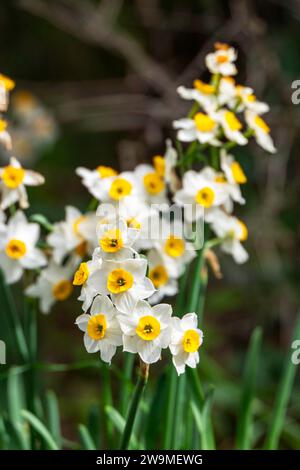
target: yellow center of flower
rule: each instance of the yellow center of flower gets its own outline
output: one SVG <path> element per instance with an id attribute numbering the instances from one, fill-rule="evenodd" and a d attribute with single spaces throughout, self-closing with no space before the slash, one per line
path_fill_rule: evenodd
<path id="1" fill-rule="evenodd" d="M 141 229 L 141 223 L 134 217 L 127 219 L 126 223 L 128 228 Z"/>
<path id="2" fill-rule="evenodd" d="M 87 280 L 89 276 L 89 271 L 88 266 L 86 262 L 82 262 L 84 263 L 81 263 L 78 269 L 75 273 L 73 281 L 73 285 L 83 285 Z"/>
<path id="3" fill-rule="evenodd" d="M 94 340 L 101 340 L 104 338 L 107 327 L 107 324 L 105 315 L 101 313 L 100 313 L 90 317 L 90 318 L 87 325 L 87 332 L 90 337 Z"/>
<path id="4" fill-rule="evenodd" d="M 130 182 L 123 178 L 116 178 L 118 179 L 114 180 L 111 186 L 109 191 L 109 195 L 112 199 L 116 200 L 120 200 L 127 196 L 131 194 L 132 188 L 132 186 Z"/>
<path id="5" fill-rule="evenodd" d="M 241 230 L 241 233 L 239 237 L 237 238 L 241 241 L 246 241 L 248 237 L 248 229 L 245 223 L 240 220 L 238 220 L 238 223 Z"/>
<path id="6" fill-rule="evenodd" d="M 118 294 L 126 291 L 130 289 L 133 285 L 134 279 L 131 273 L 123 269 L 115 269 L 109 273 L 107 280 L 107 287 L 110 292 L 114 294 Z"/>
<path id="7" fill-rule="evenodd" d="M 193 83 L 195 89 L 196 89 L 202 93 L 211 95 L 212 94 L 215 92 L 215 87 L 202 81 L 198 79 L 195 79 Z"/>
<path id="8" fill-rule="evenodd" d="M 117 175 L 117 172 L 112 168 L 108 166 L 103 166 L 101 165 L 97 167 L 96 170 L 101 178 L 105 178 L 115 176 Z"/>
<path id="9" fill-rule="evenodd" d="M 218 64 L 222 64 L 228 62 L 229 58 L 228 60 L 228 55 L 226 54 L 219 54 L 216 56 L 216 60 Z"/>
<path id="10" fill-rule="evenodd" d="M 220 174 L 215 177 L 215 182 L 220 183 L 226 183 L 226 179 L 224 175 L 222 174 Z"/>
<path id="11" fill-rule="evenodd" d="M 197 351 L 201 345 L 201 338 L 198 332 L 194 330 L 187 330 L 184 335 L 182 343 L 184 351 L 188 353 L 193 353 Z"/>
<path id="12" fill-rule="evenodd" d="M 253 94 L 249 94 L 251 95 L 247 95 L 246 100 L 251 103 L 251 102 L 255 102 L 256 100 L 256 96 Z"/>
<path id="13" fill-rule="evenodd" d="M 3 84 L 3 85 L 7 91 L 11 91 L 15 86 L 15 82 L 13 80 L 8 77 L 4 75 L 0 74 L 0 83 Z"/>
<path id="14" fill-rule="evenodd" d="M 27 250 L 24 242 L 20 240 L 15 239 L 11 239 L 8 243 L 5 250 L 8 257 L 15 260 L 22 258 L 26 253 Z"/>
<path id="15" fill-rule="evenodd" d="M 160 322 L 154 317 L 150 315 L 148 315 L 140 318 L 138 324 L 136 328 L 136 334 L 142 339 L 146 341 L 151 341 L 155 339 L 159 336 L 161 328 L 160 326 Z"/>
<path id="16" fill-rule="evenodd" d="M 25 170 L 22 168 L 17 168 L 9 165 L 4 168 L 1 176 L 4 183 L 7 187 L 11 189 L 15 189 L 23 182 L 25 175 Z"/>
<path id="17" fill-rule="evenodd" d="M 243 184 L 247 182 L 247 178 L 242 168 L 238 162 L 234 161 L 231 165 L 231 169 L 233 177 L 236 183 L 241 184 Z"/>
<path id="18" fill-rule="evenodd" d="M 7 122 L 1 119 L 0 122 L 0 132 L 6 131 L 5 130 L 7 126 Z"/>
<path id="19" fill-rule="evenodd" d="M 228 50 L 230 46 L 228 44 L 219 42 L 216 42 L 214 45 L 215 49 L 218 50 Z"/>
<path id="20" fill-rule="evenodd" d="M 270 133 L 270 128 L 263 119 L 259 116 L 255 116 L 254 121 L 255 125 L 258 127 L 266 134 Z"/>
<path id="21" fill-rule="evenodd" d="M 165 252 L 170 256 L 175 258 L 179 257 L 184 253 L 185 249 L 185 241 L 180 238 L 173 235 L 170 235 L 170 236 L 167 240 L 164 247 Z"/>
<path id="22" fill-rule="evenodd" d="M 155 288 L 159 288 L 166 284 L 168 280 L 169 277 L 166 268 L 162 265 L 158 265 L 149 270 L 149 277 L 151 280 Z"/>
<path id="23" fill-rule="evenodd" d="M 153 165 L 157 174 L 161 177 L 163 177 L 165 174 L 165 159 L 163 156 L 157 155 L 153 157 Z"/>
<path id="24" fill-rule="evenodd" d="M 207 208 L 211 207 L 215 199 L 215 194 L 213 190 L 209 187 L 205 187 L 200 190 L 197 193 L 195 197 L 195 201 L 199 204 Z"/>
<path id="25" fill-rule="evenodd" d="M 54 298 L 59 301 L 63 301 L 65 300 L 71 295 L 73 288 L 70 280 L 65 279 L 60 281 L 53 286 L 52 291 Z"/>
<path id="26" fill-rule="evenodd" d="M 118 251 L 123 247 L 123 243 L 122 234 L 120 229 L 112 229 L 105 231 L 101 240 L 99 240 L 99 243 L 103 251 L 110 253 L 114 253 Z"/>
<path id="27" fill-rule="evenodd" d="M 77 237 L 82 238 L 82 236 L 80 232 L 79 227 L 82 222 L 86 220 L 86 216 L 82 215 L 81 214 L 73 223 L 73 227 L 72 225 L 73 231 Z"/>
<path id="28" fill-rule="evenodd" d="M 240 122 L 236 117 L 234 113 L 230 111 L 226 111 L 225 114 L 225 121 L 231 131 L 238 131 L 242 128 L 242 124 Z"/>
<path id="29" fill-rule="evenodd" d="M 145 188 L 146 188 L 147 192 L 153 195 L 160 193 L 164 188 L 164 183 L 161 177 L 156 173 L 149 173 L 145 175 L 143 180 Z"/>
<path id="30" fill-rule="evenodd" d="M 201 132 L 211 132 L 214 128 L 216 124 L 216 122 L 206 114 L 199 112 L 194 117 L 194 121 L 197 129 Z"/>

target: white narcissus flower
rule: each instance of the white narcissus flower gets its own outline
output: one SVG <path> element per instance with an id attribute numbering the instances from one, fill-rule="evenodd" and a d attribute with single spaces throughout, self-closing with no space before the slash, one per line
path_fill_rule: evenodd
<path id="1" fill-rule="evenodd" d="M 233 112 L 225 109 L 220 109 L 215 115 L 215 119 L 222 125 L 223 131 L 227 139 L 232 142 L 236 142 L 237 144 L 242 146 L 247 144 L 248 141 L 241 131 L 242 129 L 242 125 L 241 123 Z"/>
<path id="2" fill-rule="evenodd" d="M 274 145 L 273 141 L 270 135 L 270 128 L 262 118 L 254 112 L 247 110 L 245 113 L 245 119 L 250 129 L 254 131 L 254 136 L 258 144 L 265 150 L 271 153 L 276 153 L 276 149 Z"/>
<path id="3" fill-rule="evenodd" d="M 220 74 L 224 76 L 228 76 L 235 75 L 237 72 L 236 66 L 232 63 L 237 59 L 237 54 L 234 48 L 229 46 L 230 45 L 220 43 L 216 43 L 215 46 L 216 51 L 207 55 L 205 59 L 206 65 L 210 72 L 214 74 Z"/>
<path id="4" fill-rule="evenodd" d="M 38 224 L 34 223 L 28 223 L 26 217 L 22 211 L 17 211 L 9 220 L 7 225 L 1 224 L 0 227 L 0 267 L 4 274 L 6 282 L 9 284 L 16 282 L 20 279 L 25 269 L 36 269 L 47 265 L 47 259 L 41 250 L 36 247 L 40 233 L 40 228 Z"/>
<path id="5" fill-rule="evenodd" d="M 220 80 L 218 89 L 218 93 L 217 97 L 218 103 L 219 106 L 223 106 L 230 103 L 235 102 L 236 95 L 236 91 L 235 80 L 231 77 L 222 77 Z"/>
<path id="6" fill-rule="evenodd" d="M 121 201 L 125 201 L 130 196 L 137 196 L 143 198 L 143 194 L 135 176 L 134 172 L 127 171 L 123 172 L 116 176 L 111 178 L 107 178 L 99 187 L 97 191 L 98 195 L 97 198 L 102 202 L 106 203 L 110 203 L 117 206 Z"/>
<path id="7" fill-rule="evenodd" d="M 65 256 L 73 252 L 82 258 L 93 249 L 95 245 L 96 223 L 96 218 L 94 213 L 84 215 L 76 208 L 72 206 L 67 206 L 65 211 L 66 213 L 66 217 L 64 221 L 55 224 L 52 232 L 47 237 L 47 242 L 53 249 L 53 256 L 56 263 L 60 264 Z"/>
<path id="8" fill-rule="evenodd" d="M 100 352 L 100 356 L 103 361 L 110 364 L 113 356 L 115 355 L 117 347 L 122 345 L 122 333 L 117 318 L 117 311 L 108 296 L 98 295 L 94 300 L 89 314 L 82 314 L 76 319 L 76 323 L 80 330 L 84 332 L 84 344 L 88 353 Z"/>
<path id="9" fill-rule="evenodd" d="M 21 208 L 27 208 L 29 205 L 25 186 L 37 186 L 44 183 L 44 177 L 40 174 L 30 170 L 26 170 L 23 168 L 15 157 L 11 157 L 9 165 L 0 168 L 0 192 L 2 193 L 1 208 L 4 210 L 15 203 L 19 202 Z"/>
<path id="10" fill-rule="evenodd" d="M 232 155 L 227 154 L 225 150 L 223 149 L 220 154 L 220 165 L 223 172 L 226 178 L 226 182 L 228 183 L 228 190 L 232 200 L 241 204 L 245 204 L 245 200 L 242 196 L 240 186 L 247 182 L 247 178 L 240 164 L 236 161 Z M 230 213 L 233 207 L 229 205 L 229 207 L 226 207 Z"/>
<path id="11" fill-rule="evenodd" d="M 99 254 L 99 253 L 96 249 L 93 254 L 92 260 L 85 262 L 80 263 L 78 268 L 74 275 L 73 282 L 73 286 L 81 286 L 81 292 L 78 300 L 82 302 L 82 310 L 87 311 L 91 304 L 94 298 L 97 294 L 97 290 L 89 284 L 89 278 L 91 274 L 101 267 L 102 259 Z"/>
<path id="12" fill-rule="evenodd" d="M 48 267 L 41 271 L 41 272 L 35 283 L 26 288 L 25 293 L 28 297 L 38 298 L 41 312 L 46 314 L 50 312 L 51 307 L 58 301 L 64 301 L 68 299 L 73 292 L 73 288 L 71 278 L 74 272 L 74 260 L 71 260 L 67 265 L 61 266 L 52 261 L 50 262 Z"/>
<path id="13" fill-rule="evenodd" d="M 7 124 L 5 120 L 0 119 L 0 143 L 4 146 L 6 150 L 11 150 L 12 148 L 12 141 L 11 136 L 7 130 Z"/>
<path id="14" fill-rule="evenodd" d="M 171 342 L 169 347 L 173 357 L 173 363 L 177 371 L 178 375 L 180 375 L 185 372 L 185 367 L 186 365 L 192 368 L 195 368 L 199 362 L 199 353 L 198 351 L 203 342 L 203 333 L 197 326 L 197 315 L 194 313 L 188 313 L 180 319 L 176 317 L 172 317 L 172 331 Z"/>
<path id="15" fill-rule="evenodd" d="M 214 86 L 210 84 L 205 83 L 198 79 L 193 82 L 194 88 L 190 89 L 183 86 L 178 87 L 177 91 L 181 98 L 188 100 L 194 100 L 203 108 L 205 112 L 210 112 L 216 109 L 217 105 L 217 99 L 215 94 L 216 90 Z"/>
<path id="16" fill-rule="evenodd" d="M 219 128 L 218 123 L 214 117 L 204 113 L 198 111 L 193 118 L 185 118 L 173 121 L 173 128 L 178 129 L 177 136 L 178 140 L 185 142 L 190 142 L 198 140 L 200 144 L 208 144 L 216 146 L 220 145 L 220 142 L 216 138 Z"/>
<path id="17" fill-rule="evenodd" d="M 134 243 L 140 234 L 140 229 L 129 227 L 123 218 L 118 218 L 108 223 L 98 223 L 97 228 L 97 238 L 100 248 L 96 248 L 103 260 L 107 259 L 122 260 L 133 257 L 138 254 L 131 248 Z"/>
<path id="18" fill-rule="evenodd" d="M 175 219 L 171 221 L 166 217 L 162 217 L 160 221 L 160 230 L 157 238 L 154 243 L 155 248 L 160 252 L 165 264 L 167 267 L 169 275 L 174 278 L 179 278 L 182 274 L 186 265 L 195 257 L 195 251 L 192 243 L 185 240 L 184 235 L 185 227 L 182 221 L 178 219 Z"/>
<path id="19" fill-rule="evenodd" d="M 236 109 L 238 113 L 247 109 L 257 114 L 263 114 L 269 111 L 269 105 L 266 103 L 257 100 L 256 96 L 255 96 L 252 88 L 239 85 L 236 86 L 236 96 L 238 101 L 238 105 Z M 235 103 L 231 103 L 235 108 L 237 103 L 235 99 Z"/>
<path id="20" fill-rule="evenodd" d="M 221 250 L 228 254 L 231 254 L 234 259 L 236 263 L 241 264 L 248 260 L 249 256 L 242 244 L 242 242 L 246 241 L 248 237 L 248 231 L 247 227 L 244 222 L 233 216 L 228 215 L 224 212 L 220 210 L 219 213 L 211 224 L 211 228 L 219 238 L 224 238 L 224 241 L 220 244 Z"/>
<path id="21" fill-rule="evenodd" d="M 157 303 L 164 297 L 168 297 L 176 295 L 178 291 L 178 284 L 176 279 L 171 277 L 168 269 L 168 265 L 166 261 L 163 257 L 161 253 L 156 249 L 151 249 L 147 254 L 147 258 L 149 267 L 149 271 L 148 275 L 154 286 L 158 290 L 149 298 L 149 302 L 152 306 Z"/>
<path id="22" fill-rule="evenodd" d="M 146 164 L 141 164 L 136 167 L 134 172 L 141 196 L 143 200 L 150 204 L 166 204 L 168 201 L 166 195 L 166 187 L 163 175 L 156 171 L 152 165 Z"/>
<path id="23" fill-rule="evenodd" d="M 159 304 L 152 307 L 145 301 L 142 300 L 137 303 L 135 308 L 130 313 L 130 315 L 118 315 L 118 319 L 123 333 L 123 350 L 132 353 L 138 353 L 143 362 L 147 364 L 155 363 L 160 359 L 161 351 L 169 346 L 171 337 L 170 325 L 171 321 L 172 307 L 167 304 Z"/>
<path id="24" fill-rule="evenodd" d="M 204 217 L 206 221 L 216 209 L 216 208 L 225 203 L 228 198 L 228 192 L 225 186 L 221 185 L 217 182 L 213 181 L 202 172 L 198 172 L 191 170 L 185 173 L 183 177 L 183 188 L 175 193 L 174 200 L 179 206 L 185 207 L 185 218 L 188 223 Z"/>
<path id="25" fill-rule="evenodd" d="M 0 74 L 0 111 L 3 112 L 7 111 L 9 99 L 9 92 L 15 87 L 15 83 L 13 80 L 6 76 L 2 74 Z"/>
<path id="26" fill-rule="evenodd" d="M 88 284 L 99 293 L 105 295 L 110 295 L 118 310 L 125 313 L 130 313 L 135 306 L 138 300 L 148 298 L 154 293 L 155 289 L 150 279 L 146 277 L 147 263 L 147 259 L 138 258 L 121 261 L 106 260 L 102 262 L 101 267 L 92 273 L 88 280 Z"/>
<path id="27" fill-rule="evenodd" d="M 96 169 L 92 170 L 82 167 L 78 167 L 76 170 L 76 174 L 82 178 L 82 183 L 87 189 L 96 199 L 101 200 L 102 198 L 103 192 L 105 192 L 105 188 L 109 187 L 113 178 L 118 174 L 113 168 L 107 166 L 99 165 Z"/>

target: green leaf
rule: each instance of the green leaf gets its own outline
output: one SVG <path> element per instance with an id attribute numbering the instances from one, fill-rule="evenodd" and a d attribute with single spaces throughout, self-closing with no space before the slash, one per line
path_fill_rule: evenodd
<path id="1" fill-rule="evenodd" d="M 86 450 L 96 450 L 96 447 L 94 442 L 86 426 L 82 424 L 79 424 L 78 429 L 80 440 L 81 443 L 83 448 Z"/>
<path id="2" fill-rule="evenodd" d="M 206 396 L 202 407 L 193 399 L 191 402 L 191 407 L 197 428 L 201 438 L 201 444 L 200 448 L 204 450 L 211 450 L 215 449 L 215 441 L 211 423 L 211 414 L 213 399 L 214 392 L 214 388 L 212 386 L 208 392 Z"/>
<path id="3" fill-rule="evenodd" d="M 60 419 L 58 403 L 56 395 L 53 391 L 49 390 L 46 394 L 46 402 L 47 420 L 50 432 L 58 446 L 61 448 L 62 442 L 61 430 L 60 425 Z"/>
<path id="4" fill-rule="evenodd" d="M 57 444 L 54 440 L 51 434 L 43 423 L 32 413 L 27 410 L 22 410 L 21 413 L 22 416 L 42 438 L 48 449 L 53 450 L 59 450 L 59 448 Z"/>
<path id="5" fill-rule="evenodd" d="M 118 432 L 122 435 L 124 431 L 126 423 L 126 421 L 125 420 L 115 408 L 111 406 L 106 406 L 105 408 L 105 412 L 113 425 Z M 137 449 L 141 448 L 134 434 L 132 432 L 130 440 L 129 447 L 130 448 Z"/>
<path id="6" fill-rule="evenodd" d="M 262 333 L 261 328 L 256 328 L 251 337 L 244 368 L 244 374 L 243 387 L 238 417 L 237 434 L 237 442 L 236 447 L 240 450 L 246 450 L 251 448 L 252 434 L 252 426 L 253 402 L 257 371 L 259 360 L 259 354 L 261 346 Z"/>

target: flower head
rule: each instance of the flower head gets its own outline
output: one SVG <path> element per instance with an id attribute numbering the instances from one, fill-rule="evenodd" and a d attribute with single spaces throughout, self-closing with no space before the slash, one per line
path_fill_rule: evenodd
<path id="1" fill-rule="evenodd" d="M 219 43 L 215 43 L 215 52 L 209 53 L 205 59 L 206 65 L 210 72 L 214 74 L 220 74 L 224 76 L 228 76 L 235 75 L 237 71 L 236 67 L 233 62 L 237 59 L 237 54 L 234 48 L 229 46 L 230 45 Z"/>

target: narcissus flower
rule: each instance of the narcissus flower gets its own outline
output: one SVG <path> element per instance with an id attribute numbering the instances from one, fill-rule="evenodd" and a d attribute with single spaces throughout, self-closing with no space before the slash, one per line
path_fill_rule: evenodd
<path id="1" fill-rule="evenodd" d="M 94 298 L 98 292 L 94 287 L 89 284 L 89 278 L 91 274 L 101 267 L 102 259 L 99 254 L 99 252 L 95 250 L 93 254 L 92 260 L 85 262 L 80 263 L 80 264 L 75 272 L 73 280 L 73 285 L 81 287 L 81 292 L 78 300 L 82 302 L 82 309 L 86 312 L 90 306 Z"/>
<path id="2" fill-rule="evenodd" d="M 12 140 L 10 135 L 8 131 L 7 130 L 7 124 L 5 120 L 0 119 L 0 143 L 4 146 L 6 150 L 11 150 L 12 148 Z"/>
<path id="3" fill-rule="evenodd" d="M 198 172 L 191 170 L 185 173 L 183 177 L 183 188 L 176 193 L 173 200 L 180 206 L 185 207 L 185 217 L 188 222 L 192 222 L 204 216 L 206 218 L 218 207 L 223 204 L 228 198 L 228 192 L 224 186 L 210 179 L 202 172 Z"/>
<path id="4" fill-rule="evenodd" d="M 246 109 L 251 111 L 257 114 L 263 114 L 269 111 L 269 105 L 266 103 L 257 100 L 257 99 L 252 88 L 238 85 L 236 87 L 236 97 L 237 99 L 234 105 L 239 113 L 240 112 Z"/>
<path id="5" fill-rule="evenodd" d="M 224 134 L 229 141 L 235 142 L 239 145 L 246 145 L 248 141 L 241 131 L 242 129 L 242 124 L 233 112 L 225 109 L 222 109 L 216 113 L 215 118 L 222 126 Z"/>
<path id="6" fill-rule="evenodd" d="M 0 168 L 0 190 L 2 194 L 1 208 L 5 209 L 15 203 L 19 202 L 21 208 L 27 208 L 29 205 L 25 186 L 37 186 L 44 183 L 44 177 L 40 174 L 30 170 L 26 170 L 23 168 L 15 157 L 11 157 L 9 165 Z"/>
<path id="7" fill-rule="evenodd" d="M 226 44 L 216 43 L 215 46 L 216 51 L 207 55 L 205 59 L 206 65 L 210 72 L 214 74 L 220 74 L 224 76 L 228 76 L 235 75 L 237 72 L 236 66 L 232 63 L 237 59 L 237 54 L 234 48 Z"/>
<path id="8" fill-rule="evenodd" d="M 128 226 L 125 220 L 121 218 L 118 218 L 111 223 L 99 223 L 97 226 L 97 237 L 100 248 L 99 248 L 102 259 L 108 259 L 123 260 L 127 258 L 132 258 L 136 252 L 131 247 L 139 236 L 141 231 L 137 228 L 132 228 Z"/>
<path id="9" fill-rule="evenodd" d="M 160 251 L 156 249 L 151 249 L 147 254 L 147 258 L 149 266 L 149 271 L 148 275 L 154 286 L 156 290 L 153 295 L 149 298 L 149 302 L 152 306 L 157 303 L 164 297 L 168 297 L 176 295 L 178 291 L 178 284 L 176 279 L 171 277 L 168 264 L 165 259 L 162 255 Z"/>
<path id="10" fill-rule="evenodd" d="M 191 142 L 197 140 L 202 144 L 210 144 L 216 146 L 220 145 L 220 143 L 216 137 L 219 129 L 218 122 L 211 116 L 201 112 L 197 112 L 193 118 L 185 118 L 173 121 L 173 128 L 178 129 L 177 136 L 178 140 L 185 142 Z"/>
<path id="11" fill-rule="evenodd" d="M 103 261 L 99 269 L 92 273 L 88 280 L 88 284 L 99 293 L 105 295 L 111 295 L 113 302 L 120 311 L 126 313 L 130 313 L 135 306 L 138 300 L 148 298 L 154 293 L 155 289 L 150 279 L 146 277 L 147 263 L 147 259 L 137 258 L 120 261 L 107 260 Z"/>
<path id="12" fill-rule="evenodd" d="M 99 165 L 96 169 L 92 170 L 82 167 L 78 167 L 76 170 L 77 175 L 82 178 L 82 183 L 88 190 L 96 199 L 101 200 L 104 192 L 105 194 L 105 189 L 108 190 L 112 180 L 118 173 L 112 168 L 107 166 Z"/>
<path id="13" fill-rule="evenodd" d="M 217 99 L 215 94 L 216 90 L 214 86 L 203 82 L 200 80 L 194 80 L 194 88 L 190 89 L 183 86 L 178 87 L 177 91 L 181 98 L 188 100 L 193 100 L 197 102 L 201 106 L 205 112 L 210 112 L 216 109 L 217 105 Z"/>
<path id="14" fill-rule="evenodd" d="M 74 272 L 74 260 L 72 260 L 65 266 L 58 265 L 53 261 L 51 261 L 48 267 L 42 270 L 36 282 L 28 287 L 25 292 L 29 297 L 38 298 L 41 311 L 46 314 L 50 312 L 51 307 L 58 301 L 64 301 L 68 299 L 73 292 L 73 288 L 71 279 Z"/>
<path id="15" fill-rule="evenodd" d="M 245 112 L 245 118 L 249 128 L 253 130 L 256 141 L 263 149 L 271 153 L 275 153 L 276 151 L 273 141 L 270 135 L 270 129 L 266 122 L 258 115 L 253 112 L 249 110 Z"/>
<path id="16" fill-rule="evenodd" d="M 246 241 L 248 237 L 248 231 L 247 227 L 244 222 L 233 216 L 227 215 L 224 211 L 219 211 L 218 215 L 211 224 L 212 229 L 218 237 L 225 239 L 220 245 L 221 249 L 226 253 L 231 254 L 234 259 L 236 263 L 241 264 L 247 261 L 249 257 L 247 252 L 243 246 L 242 242 Z"/>
<path id="17" fill-rule="evenodd" d="M 108 296 L 98 295 L 94 300 L 89 314 L 82 314 L 76 319 L 76 323 L 80 330 L 84 332 L 84 342 L 87 352 L 91 353 L 100 352 L 100 356 L 103 361 L 110 364 L 113 356 L 115 355 L 117 347 L 122 345 L 122 333 L 117 318 L 117 311 Z"/>
<path id="18" fill-rule="evenodd" d="M 170 328 L 172 309 L 170 305 L 166 304 L 159 304 L 152 307 L 145 301 L 142 300 L 137 303 L 135 308 L 130 313 L 130 315 L 118 315 L 118 319 L 123 333 L 123 350 L 132 353 L 138 353 L 142 360 L 147 364 L 156 363 L 160 358 L 161 354 L 161 350 L 166 348 L 170 345 L 171 333 Z"/>
<path id="19" fill-rule="evenodd" d="M 26 217 L 22 211 L 18 211 L 15 215 L 10 218 L 7 225 L 0 226 L 0 266 L 4 273 L 5 279 L 8 284 L 16 282 L 20 279 L 25 269 L 35 269 L 46 265 L 47 261 L 45 256 L 41 250 L 35 247 L 40 236 L 40 228 L 38 224 L 34 223 L 28 223 Z"/>
<path id="20" fill-rule="evenodd" d="M 242 196 L 240 186 L 247 182 L 247 178 L 240 164 L 236 161 L 232 155 L 227 154 L 225 150 L 221 150 L 220 157 L 220 164 L 221 168 L 224 173 L 228 186 L 228 190 L 232 200 L 240 204 L 244 204 L 245 200 Z M 230 205 L 225 207 L 231 212 L 233 207 Z"/>
<path id="21" fill-rule="evenodd" d="M 141 164 L 137 166 L 134 172 L 136 179 L 140 189 L 139 191 L 142 197 L 147 203 L 152 204 L 167 204 L 166 187 L 164 177 L 161 173 L 162 173 L 162 166 L 158 164 L 158 158 L 156 158 L 156 164 L 158 168 L 158 171 L 152 166 L 148 164 Z"/>
<path id="22" fill-rule="evenodd" d="M 6 76 L 2 74 L 0 74 L 0 110 L 1 112 L 5 112 L 7 110 L 9 98 L 9 92 L 15 87 L 15 83 L 13 80 Z"/>
<path id="23" fill-rule="evenodd" d="M 185 372 L 185 367 L 186 365 L 192 368 L 195 368 L 199 362 L 199 353 L 198 351 L 203 342 L 203 333 L 197 326 L 197 315 L 194 313 L 188 313 L 180 319 L 176 317 L 172 317 L 172 333 L 170 345 L 170 350 L 173 357 L 173 363 L 179 375 Z"/>
<path id="24" fill-rule="evenodd" d="M 71 206 L 66 206 L 66 219 L 63 221 L 55 224 L 52 232 L 47 237 L 47 242 L 53 249 L 53 256 L 56 263 L 61 263 L 65 256 L 72 253 L 76 253 L 79 257 L 83 258 L 86 254 L 91 252 L 95 246 L 94 244 L 96 229 L 96 220 L 95 215 L 91 213 L 84 215 L 76 208 Z"/>

